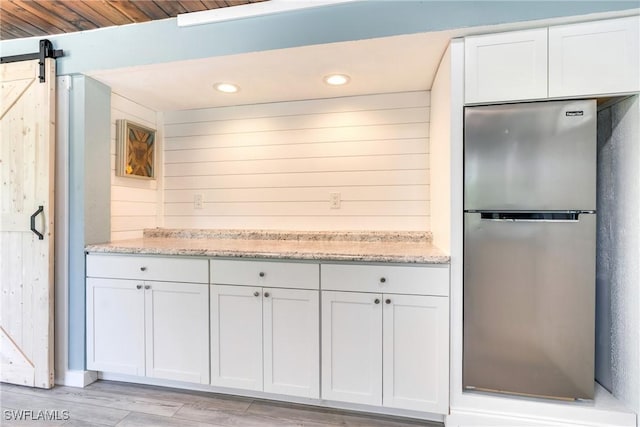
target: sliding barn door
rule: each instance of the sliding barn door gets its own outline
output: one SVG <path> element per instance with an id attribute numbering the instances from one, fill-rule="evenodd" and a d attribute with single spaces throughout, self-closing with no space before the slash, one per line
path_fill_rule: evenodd
<path id="1" fill-rule="evenodd" d="M 46 59 L 46 82 L 39 82 L 39 66 L 37 60 L 0 64 L 0 212 L 1 216 L 0 231 L 0 381 L 45 388 L 53 387 L 53 251 L 54 245 L 53 214 L 55 87 L 55 59 Z"/>

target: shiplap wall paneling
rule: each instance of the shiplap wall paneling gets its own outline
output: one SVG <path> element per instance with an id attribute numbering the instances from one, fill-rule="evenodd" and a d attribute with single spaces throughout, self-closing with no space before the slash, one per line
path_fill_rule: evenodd
<path id="1" fill-rule="evenodd" d="M 111 133 L 111 241 L 142 237 L 142 229 L 147 228 L 152 228 L 160 225 L 161 190 L 162 170 L 162 123 L 155 111 L 112 92 Z M 155 146 L 156 164 L 156 180 L 148 180 L 115 176 L 116 148 L 116 119 L 126 119 L 157 130 Z"/>
<path id="2" fill-rule="evenodd" d="M 429 230 L 429 91 L 411 92 L 215 108 L 165 113 L 164 222 L 166 227 L 203 228 L 245 228 L 335 230 Z M 341 194 L 341 209 L 330 209 L 329 198 L 334 191 Z M 195 195 L 203 195 L 203 209 L 194 208 Z"/>

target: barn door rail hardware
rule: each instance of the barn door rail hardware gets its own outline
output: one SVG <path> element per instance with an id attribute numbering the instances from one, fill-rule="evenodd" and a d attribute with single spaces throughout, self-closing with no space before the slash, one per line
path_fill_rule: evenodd
<path id="1" fill-rule="evenodd" d="M 39 80 L 42 84 L 46 81 L 45 74 L 45 58 L 51 58 L 56 59 L 63 56 L 64 54 L 63 50 L 55 50 L 51 42 L 47 38 L 39 41 L 39 52 L 35 53 L 1 57 L 0 62 L 1 64 L 7 63 L 39 59 Z"/>

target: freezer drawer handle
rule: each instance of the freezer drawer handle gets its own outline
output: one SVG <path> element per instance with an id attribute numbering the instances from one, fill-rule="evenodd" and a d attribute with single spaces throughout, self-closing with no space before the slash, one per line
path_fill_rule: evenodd
<path id="1" fill-rule="evenodd" d="M 481 220 L 498 221 L 523 222 L 578 222 L 580 212 L 529 212 L 525 213 L 521 212 L 481 212 Z"/>

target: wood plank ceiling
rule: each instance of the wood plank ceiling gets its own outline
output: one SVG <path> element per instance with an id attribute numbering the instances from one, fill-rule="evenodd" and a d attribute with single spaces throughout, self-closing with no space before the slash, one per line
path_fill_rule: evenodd
<path id="1" fill-rule="evenodd" d="M 149 21 L 174 17 L 178 14 L 253 3 L 266 0 L 107 0 L 0 0 L 0 40 L 39 36 L 80 31 L 104 27 Z"/>

